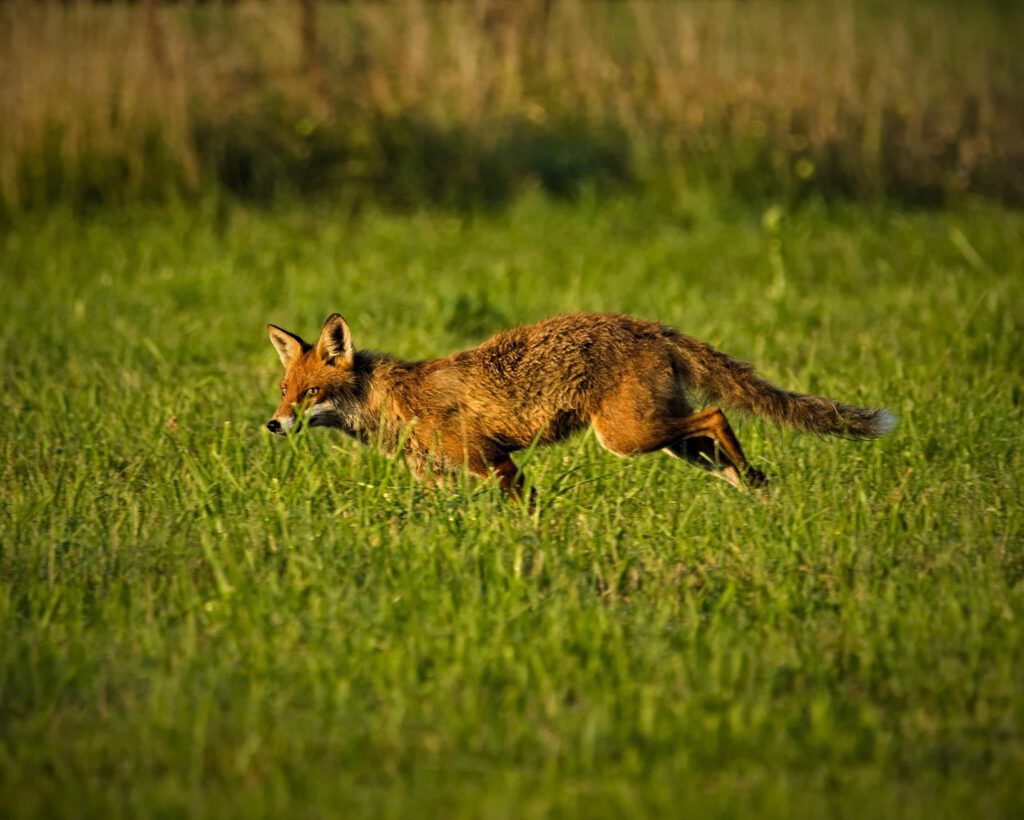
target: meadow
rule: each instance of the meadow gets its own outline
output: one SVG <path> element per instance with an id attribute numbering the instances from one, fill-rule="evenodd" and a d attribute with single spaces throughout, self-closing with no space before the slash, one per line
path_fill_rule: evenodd
<path id="1" fill-rule="evenodd" d="M 1011 817 L 1024 809 L 1024 506 L 1019 492 L 1024 224 L 1018 212 L 976 200 L 938 211 L 905 212 L 882 204 L 756 208 L 694 192 L 674 199 L 585 196 L 569 205 L 529 192 L 500 212 L 403 214 L 296 204 L 257 209 L 220 200 L 189 207 L 110 209 L 86 219 L 60 208 L 25 218 L 0 236 L 5 308 L 0 438 L 0 805 L 5 817 L 536 816 Z M 773 479 L 767 500 L 750 497 L 662 455 L 616 460 L 589 435 L 520 456 L 539 499 L 532 512 L 471 477 L 444 488 L 418 486 L 403 465 L 326 430 L 277 441 L 262 428 L 276 405 L 280 363 L 264 332 L 268 320 L 311 337 L 330 310 L 345 312 L 357 343 L 417 359 L 468 346 L 501 328 L 575 308 L 623 311 L 664 320 L 752 362 L 777 383 L 894 410 L 901 426 L 879 442 L 821 440 L 735 417 L 748 456 Z"/>
<path id="2" fill-rule="evenodd" d="M 646 0 L 103 2 L 0 2 L 0 375 L 0 817 L 590 817 L 1018 817 L 1024 805 L 1024 503 L 1020 489 L 1024 326 L 1024 13 L 1017 3 L 892 0 L 650 2 Z M 421 359 L 468 347 L 507 327 L 571 310 L 616 310 L 670 323 L 749 362 L 778 385 L 893 410 L 901 424 L 881 441 L 822 440 L 731 414 L 747 455 L 771 480 L 766 497 L 747 495 L 661 454 L 623 461 L 603 451 L 591 433 L 517 456 L 537 496 L 533 509 L 502 498 L 495 485 L 465 476 L 442 488 L 418 485 L 403 464 L 327 430 L 275 440 L 263 427 L 279 401 L 280 362 L 265 333 L 268 321 L 311 338 L 332 310 L 347 316 L 357 345 Z"/>

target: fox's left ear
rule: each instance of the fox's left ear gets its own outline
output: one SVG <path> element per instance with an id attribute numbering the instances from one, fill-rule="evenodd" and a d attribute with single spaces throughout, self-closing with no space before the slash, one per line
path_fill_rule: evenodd
<path id="1" fill-rule="evenodd" d="M 296 357 L 309 347 L 301 338 L 270 323 L 268 327 L 269 337 L 277 351 L 283 365 L 287 368 Z"/>
<path id="2" fill-rule="evenodd" d="M 349 326 L 340 314 L 334 313 L 325 321 L 317 346 L 317 353 L 326 361 L 351 366 L 354 354 Z"/>

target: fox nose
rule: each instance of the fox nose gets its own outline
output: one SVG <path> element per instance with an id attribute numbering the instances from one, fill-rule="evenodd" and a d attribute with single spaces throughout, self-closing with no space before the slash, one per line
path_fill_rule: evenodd
<path id="1" fill-rule="evenodd" d="M 276 434 L 281 431 L 281 426 L 280 422 L 276 419 L 271 419 L 266 425 L 267 429 L 271 432 Z"/>

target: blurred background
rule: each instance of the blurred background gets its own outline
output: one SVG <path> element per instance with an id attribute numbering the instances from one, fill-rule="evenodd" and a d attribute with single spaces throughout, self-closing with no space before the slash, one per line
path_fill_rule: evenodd
<path id="1" fill-rule="evenodd" d="M 259 202 L 294 196 L 404 209 L 435 205 L 460 209 L 499 205 L 531 187 L 558 197 L 635 186 L 676 191 L 699 184 L 739 197 L 885 199 L 916 205 L 938 205 L 974 193 L 1012 205 L 1024 202 L 1024 14 L 1019 3 L 870 0 L 655 2 L 648 0 L 406 0 L 399 2 L 304 0 L 53 2 L 17 0 L 0 4 L 0 214 L 7 217 L 60 202 L 79 207 L 188 200 L 213 193 Z"/>

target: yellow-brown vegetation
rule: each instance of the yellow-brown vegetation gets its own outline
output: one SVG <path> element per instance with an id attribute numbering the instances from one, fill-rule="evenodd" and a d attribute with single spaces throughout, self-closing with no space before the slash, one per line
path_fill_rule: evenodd
<path id="1" fill-rule="evenodd" d="M 831 2 L 648 2 L 644 0 L 524 0 L 520 2 L 313 2 L 157 3 L 13 2 L 0 5 L 0 207 L 8 212 L 62 198 L 85 202 L 188 195 L 222 184 L 242 194 L 269 195 L 285 187 L 443 201 L 498 199 L 530 179 L 558 192 L 592 181 L 658 177 L 680 184 L 704 175 L 742 193 L 818 191 L 827 195 L 889 196 L 932 202 L 966 190 L 1018 202 L 1024 193 L 1023 12 L 998 4 Z"/>

